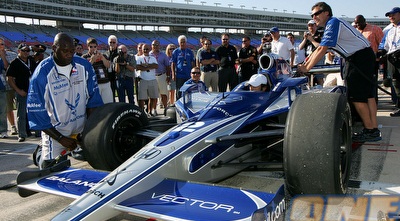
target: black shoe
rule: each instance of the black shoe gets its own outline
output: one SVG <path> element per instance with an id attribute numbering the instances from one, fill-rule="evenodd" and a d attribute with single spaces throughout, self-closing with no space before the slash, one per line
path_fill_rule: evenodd
<path id="1" fill-rule="evenodd" d="M 18 142 L 24 142 L 25 140 L 25 138 L 23 137 L 19 137 L 18 140 Z"/>
<path id="2" fill-rule="evenodd" d="M 380 130 L 378 129 L 371 129 L 369 130 L 364 128 L 363 130 L 357 133 L 354 133 L 352 138 L 353 142 L 373 142 L 378 141 L 382 139 Z"/>
<path id="3" fill-rule="evenodd" d="M 397 109 L 391 113 L 390 114 L 391 117 L 399 117 L 400 115 L 400 109 Z"/>

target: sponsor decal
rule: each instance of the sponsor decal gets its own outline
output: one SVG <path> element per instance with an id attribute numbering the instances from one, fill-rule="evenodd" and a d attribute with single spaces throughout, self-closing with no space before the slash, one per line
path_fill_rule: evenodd
<path id="1" fill-rule="evenodd" d="M 27 106 L 29 108 L 41 108 L 41 104 L 33 103 L 28 103 Z"/>
<path id="2" fill-rule="evenodd" d="M 69 108 L 72 112 L 72 114 L 76 116 L 76 109 L 78 106 L 80 99 L 80 94 L 78 93 L 75 99 L 74 103 L 72 103 L 66 99 L 65 98 L 65 102 Z"/>
<path id="3" fill-rule="evenodd" d="M 122 117 L 128 114 L 132 113 L 137 117 L 139 117 L 142 113 L 140 111 L 132 109 L 128 109 L 130 110 L 127 110 L 121 113 L 114 121 L 112 125 L 112 129 L 115 129 L 115 127 L 118 123 Z"/>
<path id="4" fill-rule="evenodd" d="M 98 190 L 94 189 L 90 189 L 86 192 L 90 194 L 91 194 L 100 198 L 103 198 L 106 194 Z"/>
<path id="5" fill-rule="evenodd" d="M 398 220 L 400 217 L 400 195 L 386 195 L 344 196 L 343 195 L 331 196 L 300 195 L 292 200 L 292 204 L 289 210 L 289 220 L 297 221 L 304 220 L 319 220 L 323 221 L 328 220 L 339 220 L 343 221 L 350 220 Z"/>
<path id="6" fill-rule="evenodd" d="M 90 182 L 81 180 L 77 180 L 69 178 L 62 177 L 56 176 L 49 176 L 51 177 L 47 177 L 46 180 L 55 181 L 60 182 L 66 184 L 72 184 L 78 186 L 82 186 L 91 188 L 98 183 L 96 182 Z"/>
<path id="7" fill-rule="evenodd" d="M 158 195 L 155 193 L 153 193 L 151 198 L 153 199 L 157 199 L 161 201 L 170 203 L 174 204 L 178 204 L 193 207 L 197 207 L 202 209 L 211 210 L 216 210 L 214 211 L 221 210 L 229 213 L 236 212 L 234 209 L 234 206 L 225 204 L 222 204 L 214 202 L 191 198 L 173 195 L 164 194 Z"/>

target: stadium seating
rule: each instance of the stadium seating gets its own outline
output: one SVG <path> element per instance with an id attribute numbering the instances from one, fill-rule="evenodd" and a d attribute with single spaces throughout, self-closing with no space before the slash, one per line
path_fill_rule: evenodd
<path id="1" fill-rule="evenodd" d="M 86 44 L 87 38 L 92 37 L 96 38 L 99 44 L 99 50 L 107 50 L 108 40 L 109 35 L 116 35 L 119 41 L 119 44 L 125 44 L 132 53 L 136 53 L 136 48 L 139 43 L 146 43 L 150 44 L 153 40 L 159 40 L 162 49 L 165 49 L 168 44 L 173 44 L 178 45 L 177 39 L 179 35 L 184 35 L 188 38 L 187 43 L 188 47 L 194 50 L 197 50 L 199 46 L 199 39 L 204 35 L 211 39 L 213 44 L 213 48 L 217 47 L 221 44 L 220 33 L 201 33 L 197 32 L 173 33 L 162 31 L 146 31 L 116 30 L 118 31 L 110 30 L 76 29 L 55 27 L 47 26 L 29 25 L 14 23 L 7 23 L 0 26 L 0 36 L 4 38 L 7 48 L 17 51 L 15 50 L 19 43 L 24 42 L 30 45 L 40 43 L 49 46 L 47 50 L 51 50 L 51 46 L 55 35 L 60 32 L 65 32 L 77 39 L 83 44 L 85 49 L 87 49 Z M 230 34 L 230 43 L 241 49 L 241 39 L 246 35 L 238 33 Z M 252 35 L 251 38 L 252 45 L 257 47 L 260 43 L 261 35 Z"/>

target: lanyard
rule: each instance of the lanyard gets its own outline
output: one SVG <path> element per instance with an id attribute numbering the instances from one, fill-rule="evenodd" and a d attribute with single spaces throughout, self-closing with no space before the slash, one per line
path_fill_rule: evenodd
<path id="1" fill-rule="evenodd" d="M 21 62 L 22 63 L 28 68 L 30 75 L 32 75 L 32 73 L 30 67 L 30 61 L 31 60 L 27 59 L 28 63 L 27 65 L 19 56 L 17 57 Z"/>

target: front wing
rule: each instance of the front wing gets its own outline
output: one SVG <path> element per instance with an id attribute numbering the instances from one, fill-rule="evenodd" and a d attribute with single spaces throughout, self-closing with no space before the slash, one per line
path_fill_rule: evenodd
<path id="1" fill-rule="evenodd" d="M 165 179 L 153 188 L 118 203 L 114 208 L 119 211 L 131 213 L 137 216 L 148 218 L 150 217 L 159 220 L 205 220 L 210 221 L 214 220 L 218 221 L 225 220 L 263 220 L 272 214 L 276 218 L 284 213 L 286 207 L 284 199 L 284 186 L 280 187 L 276 194 L 262 192 L 209 184 L 181 181 L 169 179 Z M 79 169 L 69 169 L 64 171 L 53 173 L 47 176 L 30 180 L 19 184 L 18 188 L 25 189 L 36 192 L 43 192 L 76 199 L 85 193 L 91 191 L 91 188 L 107 176 L 107 172 Z M 262 217 L 258 218 L 260 213 Z"/>

